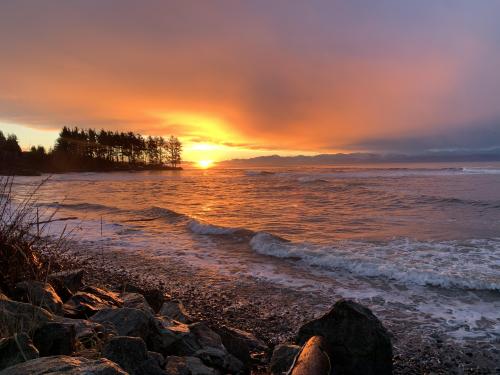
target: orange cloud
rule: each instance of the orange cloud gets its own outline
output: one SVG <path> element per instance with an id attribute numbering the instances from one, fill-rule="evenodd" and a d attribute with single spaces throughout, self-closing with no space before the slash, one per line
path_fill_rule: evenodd
<path id="1" fill-rule="evenodd" d="M 33 2 L 28 7 L 16 2 L 0 5 L 0 45 L 2 52 L 0 63 L 0 121 L 43 128 L 58 128 L 63 125 L 133 130 L 147 134 L 177 134 L 190 146 L 198 143 L 218 145 L 218 159 L 235 153 L 252 155 L 273 150 L 304 152 L 352 149 L 372 139 L 409 137 L 424 133 L 433 134 L 451 129 L 458 124 L 471 124 L 500 115 L 494 99 L 500 94 L 500 77 L 491 75 L 500 56 L 489 47 L 495 43 L 490 27 L 499 30 L 488 6 L 478 6 L 470 10 L 464 2 L 462 11 L 420 1 L 406 7 L 374 5 L 371 13 L 358 5 L 279 3 L 272 5 L 263 2 L 169 3 L 153 1 L 143 4 L 125 1 L 117 5 L 84 1 L 60 4 Z"/>

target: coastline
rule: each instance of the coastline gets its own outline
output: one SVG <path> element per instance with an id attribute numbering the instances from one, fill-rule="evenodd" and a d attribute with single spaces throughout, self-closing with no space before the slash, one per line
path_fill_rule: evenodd
<path id="1" fill-rule="evenodd" d="M 146 288 L 159 288 L 184 304 L 190 315 L 212 327 L 226 325 L 247 331 L 266 342 L 271 349 L 253 370 L 258 373 L 268 366 L 273 347 L 279 344 L 292 342 L 300 326 L 328 311 L 336 301 L 327 299 L 312 293 L 306 293 L 248 277 L 244 278 L 229 277 L 208 269 L 202 269 L 165 257 L 159 262 L 142 254 L 135 254 L 125 251 L 102 252 L 93 248 L 86 247 L 73 252 L 77 263 L 82 265 L 88 272 L 89 281 L 114 289 L 119 285 L 128 284 Z M 475 346 L 474 344 L 453 342 L 437 333 L 434 337 L 422 337 L 408 327 L 408 322 L 399 322 L 396 316 L 394 321 L 381 320 L 391 335 L 394 354 L 393 360 L 394 374 L 489 374 L 498 371 L 498 353 L 485 346 Z"/>

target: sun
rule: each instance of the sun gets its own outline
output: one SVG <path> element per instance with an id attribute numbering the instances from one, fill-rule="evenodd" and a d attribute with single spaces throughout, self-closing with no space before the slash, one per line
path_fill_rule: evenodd
<path id="1" fill-rule="evenodd" d="M 213 166 L 213 160 L 202 160 L 198 161 L 198 167 L 204 169 L 205 169 L 209 168 Z"/>

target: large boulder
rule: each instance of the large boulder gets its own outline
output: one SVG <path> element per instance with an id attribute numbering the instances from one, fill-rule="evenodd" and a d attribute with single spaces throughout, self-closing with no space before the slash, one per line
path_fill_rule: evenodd
<path id="1" fill-rule="evenodd" d="M 324 337 L 318 336 L 314 336 L 309 339 L 302 349 L 290 372 L 290 375 L 330 375 L 331 369 L 331 362 L 328 354 L 326 341 Z"/>
<path id="2" fill-rule="evenodd" d="M 203 364 L 203 363 L 199 358 L 187 356 L 186 357 L 171 356 L 167 358 L 166 371 L 167 375 L 216 375 L 217 373 L 215 370 Z"/>
<path id="3" fill-rule="evenodd" d="M 70 324 L 66 324 L 59 322 L 48 322 L 40 327 L 34 332 L 33 339 L 34 344 L 38 349 L 40 353 L 40 356 L 65 355 L 70 355 L 75 351 L 76 345 L 76 335 L 75 326 Z"/>
<path id="4" fill-rule="evenodd" d="M 97 343 L 102 341 L 105 336 L 111 334 L 117 334 L 112 329 L 107 331 L 106 327 L 98 323 L 83 319 L 59 318 L 58 322 L 62 323 L 66 326 L 72 327 L 75 333 L 75 338 L 77 342 L 81 345 L 86 348 L 90 348 L 95 347 Z"/>
<path id="5" fill-rule="evenodd" d="M 243 362 L 242 362 L 234 356 L 229 353 L 224 349 L 220 349 L 212 347 L 206 347 L 201 349 L 194 353 L 194 356 L 200 358 L 206 365 L 220 369 L 224 373 L 237 374 L 241 374 L 246 372 L 246 368 Z"/>
<path id="6" fill-rule="evenodd" d="M 192 354 L 201 348 L 195 336 L 191 331 L 188 325 L 162 317 L 158 316 L 153 318 L 153 322 L 155 327 L 153 334 L 147 344 L 151 346 L 151 350 L 167 355 L 179 354 L 186 355 Z"/>
<path id="7" fill-rule="evenodd" d="M 40 326 L 55 319 L 51 313 L 44 309 L 27 303 L 7 300 L 0 300 L 0 336 L 9 336 L 19 332 L 31 332 L 35 330 Z"/>
<path id="8" fill-rule="evenodd" d="M 215 332 L 220 336 L 222 343 L 227 350 L 241 361 L 245 363 L 249 363 L 251 359 L 250 352 L 262 352 L 267 350 L 267 345 L 263 342 L 255 337 L 252 333 L 240 330 L 232 327 L 223 326 L 215 329 Z"/>
<path id="9" fill-rule="evenodd" d="M 77 269 L 75 270 L 70 270 L 62 271 L 49 275 L 48 280 L 62 300 L 64 303 L 75 293 L 83 286 L 83 281 L 84 271 L 81 269 Z"/>
<path id="10" fill-rule="evenodd" d="M 71 318 L 78 319 L 84 319 L 88 318 L 96 313 L 101 310 L 109 308 L 114 307 L 114 305 L 94 294 L 87 292 L 76 292 L 63 306 L 64 312 L 64 316 Z"/>
<path id="11" fill-rule="evenodd" d="M 68 270 L 62 271 L 55 273 L 49 274 L 48 280 L 54 287 L 57 291 L 60 288 L 70 291 L 71 293 L 75 293 L 81 289 L 83 285 L 83 279 L 84 273 L 83 269 L 76 269 L 74 270 Z"/>
<path id="12" fill-rule="evenodd" d="M 0 371 L 6 368 L 31 359 L 38 358 L 39 356 L 38 350 L 34 347 L 28 335 L 24 333 L 20 333 L 8 338 L 0 339 Z"/>
<path id="13" fill-rule="evenodd" d="M 150 336 L 156 333 L 154 323 L 153 316 L 141 310 L 130 308 L 110 308 L 101 310 L 91 317 L 90 320 L 104 325 L 107 323 L 112 325 L 120 336 L 128 336 L 139 337 L 147 342 Z"/>
<path id="14" fill-rule="evenodd" d="M 132 375 L 163 373 L 156 358 L 148 354 L 147 348 L 145 343 L 141 338 L 135 337 L 117 336 L 110 339 L 103 349 L 102 354 L 104 357 L 118 364 L 123 369 Z"/>
<path id="15" fill-rule="evenodd" d="M 303 346 L 312 336 L 323 336 L 328 344 L 334 373 L 345 374 L 363 374 L 367 375 L 376 374 L 392 374 L 392 347 L 390 338 L 388 333 L 381 323 L 369 309 L 352 301 L 342 299 L 335 304 L 330 312 L 321 317 L 306 324 L 300 328 L 297 337 L 297 342 Z"/>
<path id="16" fill-rule="evenodd" d="M 144 296 L 150 306 L 151 306 L 155 313 L 159 311 L 164 302 L 171 299 L 171 296 L 168 295 L 161 290 L 157 288 L 149 288 L 147 289 L 132 285 L 126 284 L 128 285 L 123 285 L 122 290 L 125 292 L 129 292 L 138 293 Z"/>
<path id="17" fill-rule="evenodd" d="M 94 286 L 89 285 L 82 288 L 82 291 L 92 294 L 98 297 L 107 303 L 111 306 L 118 307 L 123 307 L 123 301 L 120 297 L 118 293 Z"/>
<path id="18" fill-rule="evenodd" d="M 138 293 L 124 293 L 120 296 L 123 301 L 123 307 L 133 308 L 141 310 L 146 312 L 150 314 L 154 314 L 155 313 L 143 295 Z"/>
<path id="19" fill-rule="evenodd" d="M 43 357 L 35 359 L 7 368 L 0 373 L 2 375 L 36 375 L 57 374 L 80 375 L 128 375 L 118 365 L 108 360 L 103 358 L 96 360 L 92 360 L 81 357 L 56 356 L 50 357 Z"/>
<path id="20" fill-rule="evenodd" d="M 194 320 L 186 311 L 184 307 L 180 301 L 165 301 L 161 307 L 158 313 L 159 315 L 184 323 L 188 324 L 193 322 Z"/>
<path id="21" fill-rule="evenodd" d="M 275 347 L 270 361 L 270 369 L 272 374 L 280 375 L 287 372 L 291 367 L 300 351 L 301 347 L 297 345 L 282 344 Z"/>
<path id="22" fill-rule="evenodd" d="M 0 292 L 0 300 L 10 300 L 7 295 L 5 295 L 2 291 L 1 289 Z"/>
<path id="23" fill-rule="evenodd" d="M 42 307 L 55 314 L 61 314 L 63 303 L 61 299 L 50 284 L 37 281 L 24 281 L 16 284 L 14 291 L 15 297 L 20 301 L 30 303 L 37 306 Z"/>

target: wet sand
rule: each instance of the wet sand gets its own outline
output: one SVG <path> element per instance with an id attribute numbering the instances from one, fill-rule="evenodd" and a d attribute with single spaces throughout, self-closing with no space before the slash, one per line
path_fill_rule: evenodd
<path id="1" fill-rule="evenodd" d="M 249 277 L 221 275 L 214 270 L 199 268 L 165 257 L 160 258 L 123 251 L 108 251 L 102 252 L 93 248 L 81 248 L 73 254 L 87 271 L 87 278 L 93 283 L 101 283 L 110 288 L 127 283 L 148 288 L 158 287 L 173 297 L 182 301 L 191 315 L 212 325 L 224 324 L 252 332 L 272 347 L 277 344 L 292 341 L 299 327 L 306 322 L 325 313 L 336 302 L 327 296 L 315 293 L 301 292 Z M 437 332 L 427 337 L 418 334 L 418 322 L 410 322 L 403 314 L 398 317 L 396 313 L 391 320 L 381 320 L 392 335 L 394 351 L 394 374 L 500 374 L 500 341 L 492 344 L 473 342 L 458 343 Z M 269 360 L 269 356 L 261 358 L 261 363 L 255 367 L 255 372 L 262 372 Z"/>

